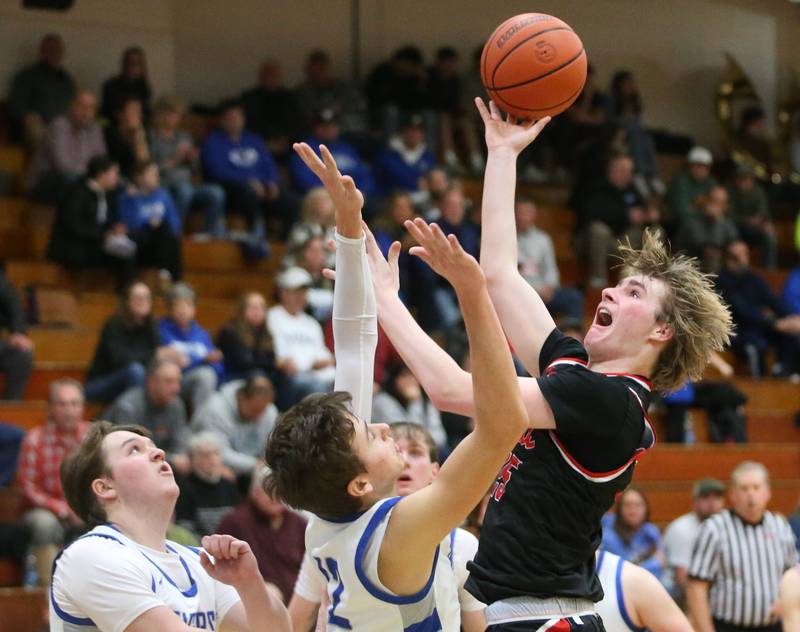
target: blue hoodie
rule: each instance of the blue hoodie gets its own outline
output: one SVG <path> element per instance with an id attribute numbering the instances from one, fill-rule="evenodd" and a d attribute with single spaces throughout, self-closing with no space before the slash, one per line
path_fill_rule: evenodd
<path id="1" fill-rule="evenodd" d="M 427 148 L 412 162 L 407 162 L 404 156 L 392 145 L 397 143 L 391 143 L 378 157 L 375 166 L 375 177 L 379 192 L 383 195 L 387 195 L 396 190 L 414 192 L 419 190 L 419 179 L 427 176 L 436 165 L 435 157 Z"/>
<path id="2" fill-rule="evenodd" d="M 324 143 L 333 156 L 341 173 L 352 177 L 357 187 L 365 196 L 371 194 L 374 189 L 374 183 L 369 167 L 350 144 L 342 140 L 337 140 L 331 143 Z M 319 178 L 306 166 L 298 155 L 293 153 L 290 160 L 289 167 L 294 183 L 300 192 L 305 193 L 311 189 L 320 186 Z M 312 137 L 304 140 L 318 155 L 320 142 L 317 138 Z"/>
<path id="3" fill-rule="evenodd" d="M 133 234 L 151 229 L 150 223 L 153 218 L 168 223 L 174 235 L 179 236 L 181 232 L 181 222 L 179 213 L 172 198 L 164 188 L 159 188 L 148 194 L 137 192 L 131 193 L 126 191 L 119 198 L 119 220 L 127 226 L 129 232 Z"/>
<path id="4" fill-rule="evenodd" d="M 188 331 L 181 329 L 173 319 L 167 317 L 159 320 L 158 329 L 162 344 L 176 348 L 181 354 L 189 358 L 189 365 L 183 369 L 185 372 L 203 364 L 207 355 L 213 351 L 215 347 L 208 332 L 195 321 L 191 322 Z M 208 364 L 221 376 L 223 367 L 221 362 Z"/>
<path id="5" fill-rule="evenodd" d="M 240 183 L 255 179 L 263 183 L 277 184 L 279 180 L 278 170 L 270 153 L 260 137 L 250 132 L 244 131 L 238 141 L 233 141 L 223 130 L 219 129 L 208 135 L 203 143 L 201 151 L 201 160 L 206 176 L 213 180 L 225 183 Z"/>

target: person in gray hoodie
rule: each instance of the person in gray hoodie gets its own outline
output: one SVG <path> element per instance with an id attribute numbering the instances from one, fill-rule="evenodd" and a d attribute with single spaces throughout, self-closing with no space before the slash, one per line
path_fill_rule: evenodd
<path id="1" fill-rule="evenodd" d="M 253 376 L 248 379 L 230 382 L 212 395 L 192 416 L 191 427 L 193 433 L 208 431 L 219 436 L 223 444 L 222 452 L 224 464 L 229 467 L 238 475 L 247 475 L 259 464 L 266 440 L 274 427 L 278 416 L 278 411 L 274 403 L 274 389 L 269 379 L 263 376 Z"/>

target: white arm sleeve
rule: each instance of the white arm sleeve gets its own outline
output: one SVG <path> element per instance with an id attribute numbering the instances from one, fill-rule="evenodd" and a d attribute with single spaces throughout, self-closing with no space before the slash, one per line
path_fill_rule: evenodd
<path id="1" fill-rule="evenodd" d="M 371 421 L 374 360 L 377 343 L 377 309 L 371 275 L 366 256 L 364 234 L 358 239 L 347 238 L 336 233 L 336 281 L 334 289 L 333 328 L 336 361 L 335 390 L 349 392 L 352 397 L 353 413 L 367 422 Z"/>

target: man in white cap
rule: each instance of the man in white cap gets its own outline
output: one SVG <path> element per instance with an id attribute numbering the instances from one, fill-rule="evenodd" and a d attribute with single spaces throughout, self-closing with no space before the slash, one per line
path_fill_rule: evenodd
<path id="1" fill-rule="evenodd" d="M 304 269 L 297 267 L 290 267 L 280 274 L 277 278 L 279 304 L 269 310 L 267 316 L 267 325 L 273 338 L 278 368 L 294 379 L 295 396 L 298 400 L 310 393 L 329 391 L 333 385 L 335 373 L 333 355 L 325 345 L 322 327 L 315 319 L 305 312 L 308 302 L 308 289 L 312 282 L 310 274 Z"/>
<path id="2" fill-rule="evenodd" d="M 669 212 L 669 222 L 676 228 L 700 210 L 702 199 L 706 197 L 717 184 L 716 180 L 711 175 L 711 169 L 713 162 L 713 157 L 710 151 L 704 147 L 694 146 L 687 155 L 687 168 L 672 180 L 667 190 L 665 197 L 666 206 Z"/>

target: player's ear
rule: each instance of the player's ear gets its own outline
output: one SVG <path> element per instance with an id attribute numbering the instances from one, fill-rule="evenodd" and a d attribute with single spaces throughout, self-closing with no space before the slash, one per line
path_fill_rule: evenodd
<path id="1" fill-rule="evenodd" d="M 360 474 L 353 478 L 348 484 L 347 488 L 348 494 L 359 499 L 373 490 L 373 486 L 364 474 Z"/>
<path id="2" fill-rule="evenodd" d="M 432 480 L 433 479 L 435 479 L 438 475 L 440 468 L 440 467 L 439 463 L 433 463 L 431 467 Z"/>
<path id="3" fill-rule="evenodd" d="M 92 492 L 99 498 L 106 501 L 117 499 L 117 491 L 112 484 L 109 483 L 108 479 L 104 478 L 97 478 L 92 481 L 91 486 Z"/>
<path id="4" fill-rule="evenodd" d="M 656 342 L 667 342 L 673 338 L 675 334 L 674 328 L 669 324 L 661 322 L 657 322 L 651 334 L 650 339 Z"/>

